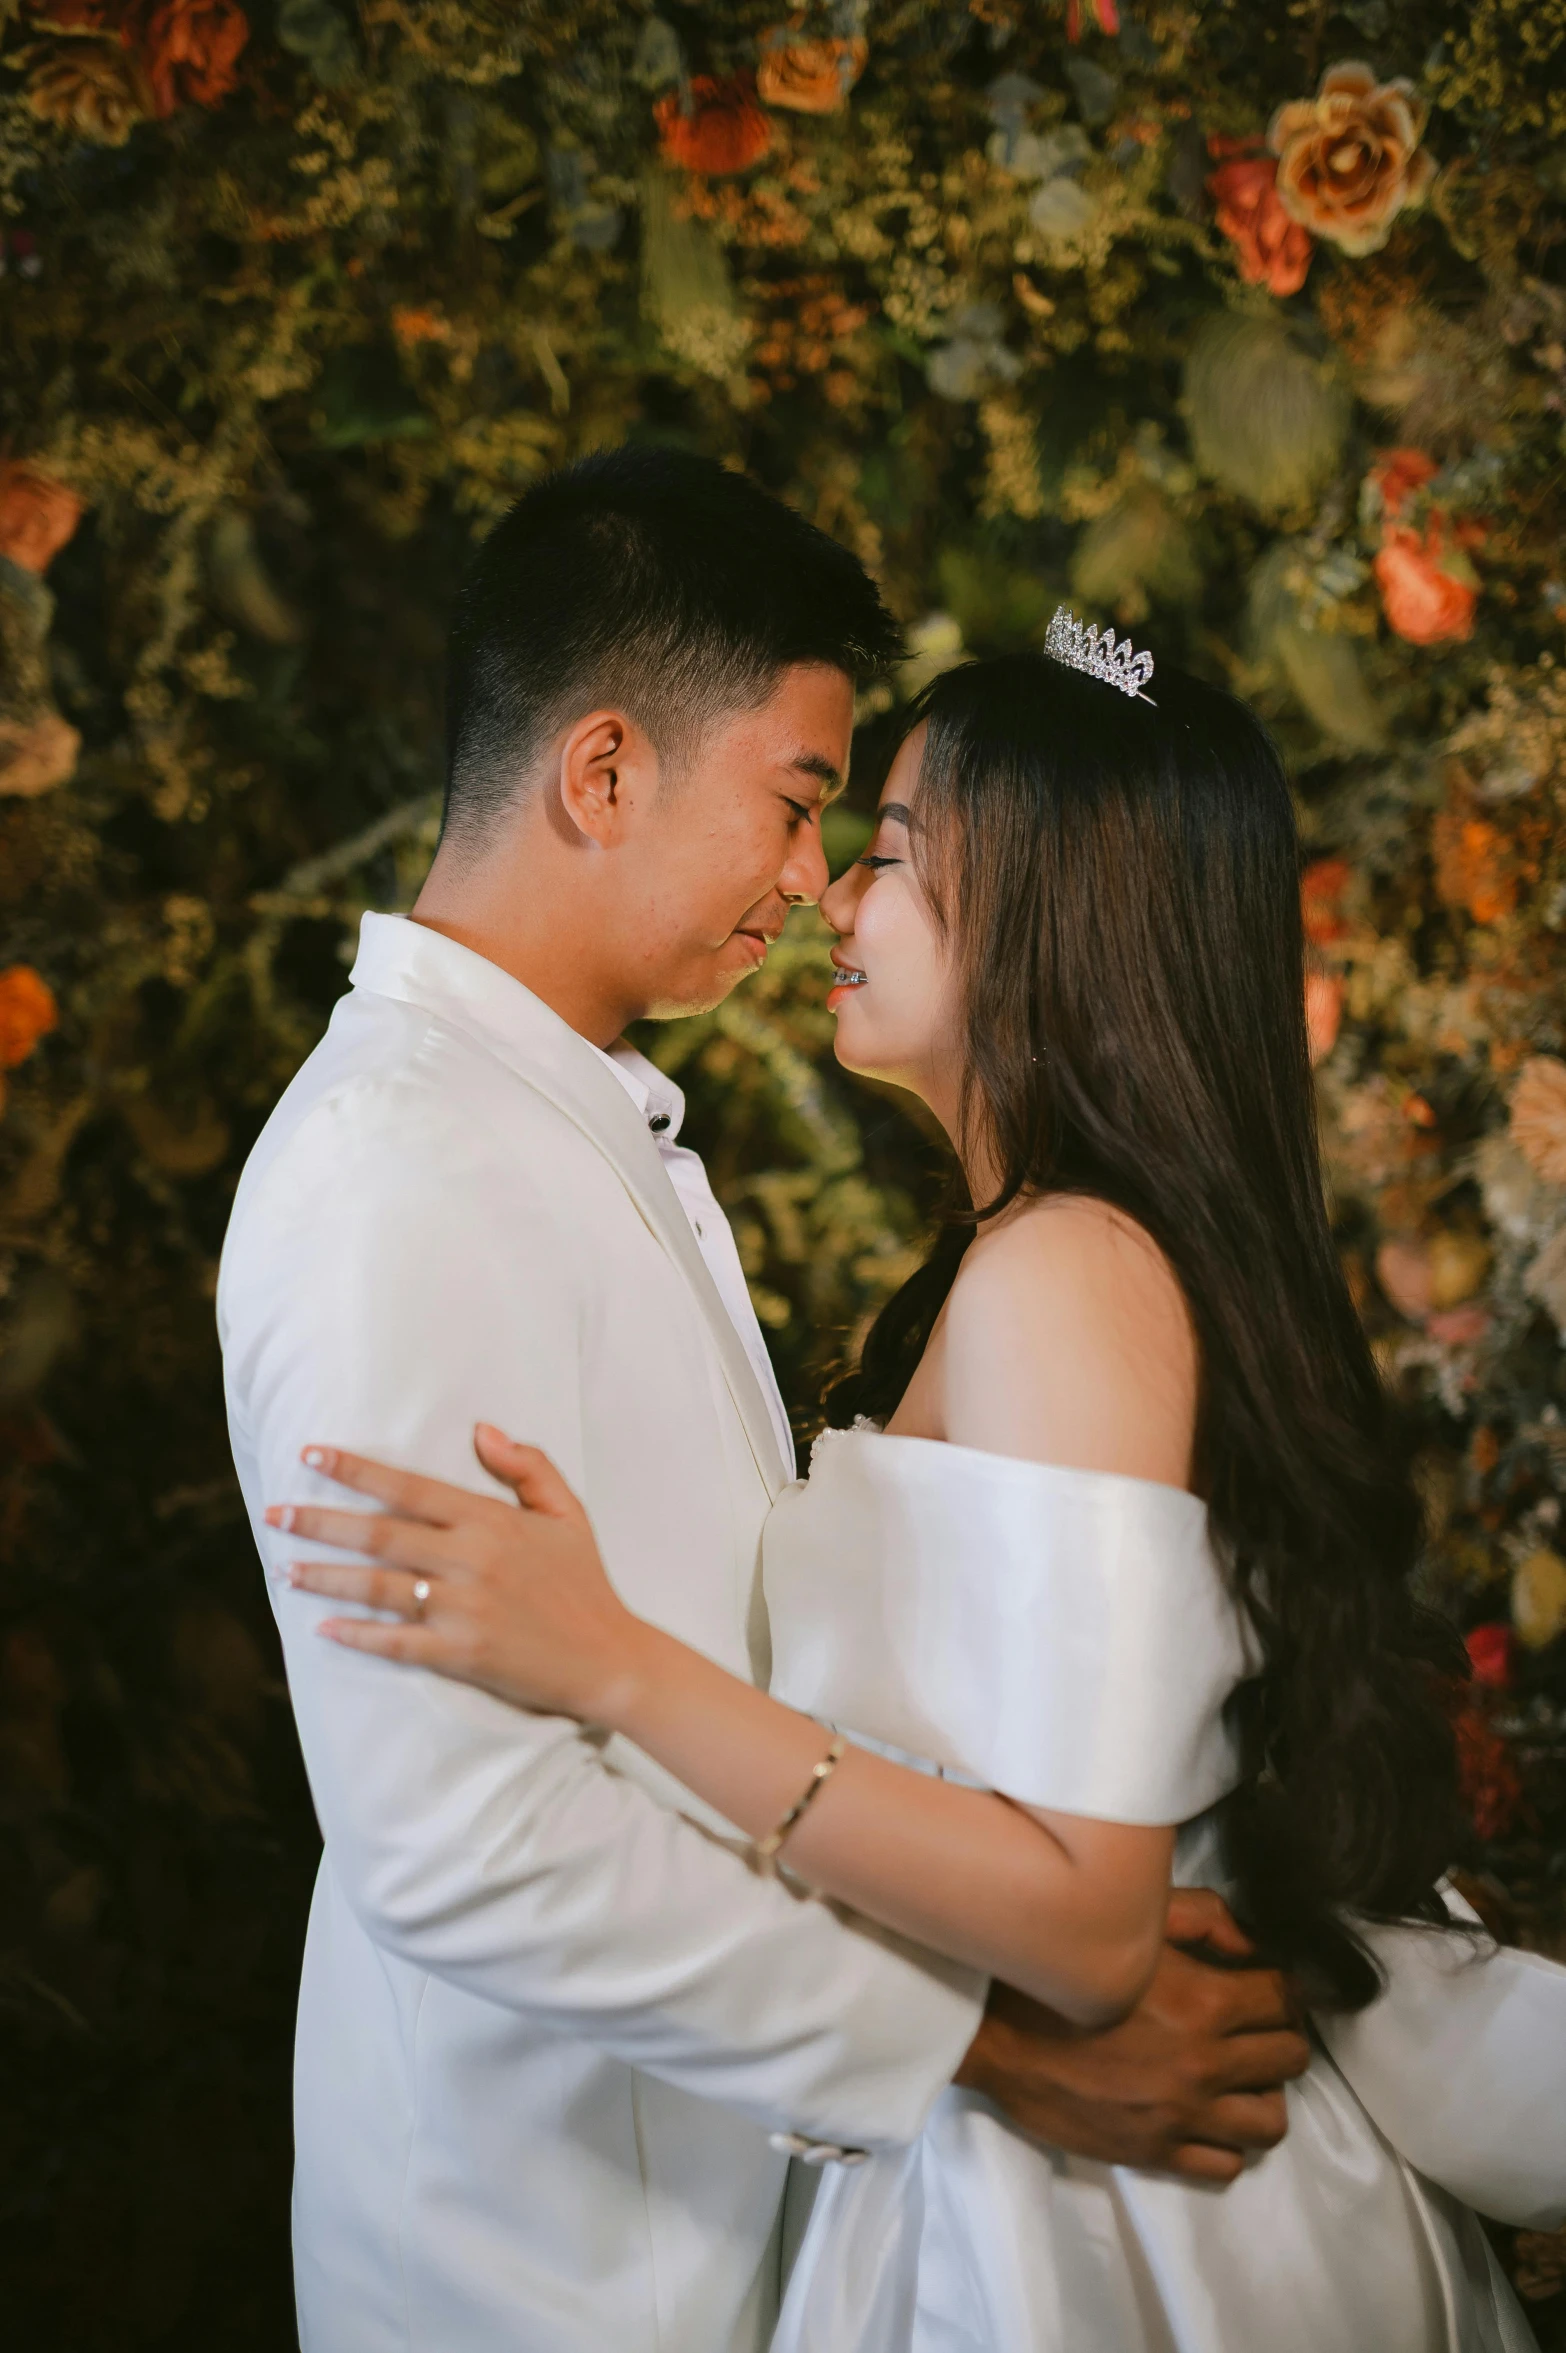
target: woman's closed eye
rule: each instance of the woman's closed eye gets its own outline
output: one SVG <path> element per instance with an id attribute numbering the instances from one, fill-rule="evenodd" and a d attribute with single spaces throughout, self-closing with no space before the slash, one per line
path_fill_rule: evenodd
<path id="1" fill-rule="evenodd" d="M 861 867 L 874 871 L 900 864 L 901 860 L 883 854 L 865 854 L 857 862 Z"/>

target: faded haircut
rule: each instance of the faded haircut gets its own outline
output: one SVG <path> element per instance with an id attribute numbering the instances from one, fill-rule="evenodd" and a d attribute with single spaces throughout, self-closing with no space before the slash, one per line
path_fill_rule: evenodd
<path id="1" fill-rule="evenodd" d="M 461 845 L 475 844 L 529 786 L 546 745 L 575 718 L 599 706 L 617 706 L 636 720 L 674 771 L 686 762 L 715 718 L 763 703 L 785 667 L 818 662 L 860 679 L 883 671 L 901 652 L 899 630 L 853 554 L 746 478 L 702 457 L 662 448 L 627 447 L 592 456 L 541 481 L 510 510 L 479 550 L 459 591 L 449 645 L 447 692 L 448 765 L 443 832 Z"/>

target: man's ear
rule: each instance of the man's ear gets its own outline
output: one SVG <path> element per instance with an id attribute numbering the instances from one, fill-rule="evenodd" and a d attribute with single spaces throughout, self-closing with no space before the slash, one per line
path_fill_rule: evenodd
<path id="1" fill-rule="evenodd" d="M 657 792 L 658 757 L 646 733 L 623 712 L 603 708 L 576 721 L 563 738 L 559 751 L 558 785 L 561 809 L 579 836 L 605 849 L 622 839 L 628 817 Z"/>

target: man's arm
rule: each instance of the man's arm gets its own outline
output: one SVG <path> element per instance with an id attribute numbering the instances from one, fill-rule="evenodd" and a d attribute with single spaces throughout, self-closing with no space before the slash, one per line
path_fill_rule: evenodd
<path id="1" fill-rule="evenodd" d="M 283 1591 L 278 1610 L 299 1732 L 333 1871 L 371 1937 L 418 1966 L 702 2095 L 814 2140 L 876 2145 L 910 2139 L 975 2032 L 982 1990 L 975 1977 L 753 1875 L 739 1856 L 608 1767 L 595 1740 L 565 1720 L 523 1715 L 484 1694 L 431 1676 L 398 1674 L 314 1637 L 319 1605 Z M 583 1458 L 580 1299 L 559 1240 L 516 1169 L 490 1170 L 477 1144 L 454 1150 L 416 1135 L 370 1091 L 367 1101 L 334 1098 L 309 1115 L 245 1205 L 225 1262 L 221 1309 L 237 1453 L 268 1571 L 282 1570 L 282 1540 L 259 1526 L 266 1500 L 309 1492 L 298 1450 L 326 1436 L 451 1480 L 480 1483 L 469 1440 L 474 1420 L 502 1415 L 533 1432 L 577 1476 Z"/>
<path id="2" fill-rule="evenodd" d="M 1246 2158 L 1280 2143 L 1287 2129 L 1283 2085 L 1304 2073 L 1312 2057 L 1286 1984 L 1279 1972 L 1255 1965 L 1250 1946 L 1218 1897 L 1205 1890 L 1176 1890 L 1171 1899 L 1165 1948 L 1149 1990 L 1126 2020 L 1101 2032 L 1083 2033 L 1004 1986 L 993 1987 L 982 2027 L 957 2074 L 958 2083 L 986 2093 L 1030 2136 L 1081 2156 L 1222 2185 L 1236 2178 Z"/>

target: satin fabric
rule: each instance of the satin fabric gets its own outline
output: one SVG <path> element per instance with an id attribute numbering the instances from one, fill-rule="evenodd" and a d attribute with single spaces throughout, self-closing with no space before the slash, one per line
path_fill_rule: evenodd
<path id="1" fill-rule="evenodd" d="M 1290 2138 L 1226 2192 L 1212 2192 L 1031 2147 L 974 2095 L 944 2094 L 915 2148 L 825 2177 L 795 2265 L 772 2353 L 1180 2353 L 1530 2353 L 1534 2342 L 1470 2212 L 1417 2187 L 1326 2061 L 1289 2092 Z"/>
<path id="2" fill-rule="evenodd" d="M 1527 2353 L 1534 2341 L 1473 2214 L 1411 2166 L 1374 2122 L 1326 2050 L 1288 2091 L 1288 2137 L 1222 2192 L 1079 2159 L 1024 2140 L 978 2095 L 946 2091 L 914 2146 L 824 2174 L 799 2243 L 771 2353 L 1263 2353 Z M 1155 1821 L 1157 1800 L 1208 1803 L 1225 1768 L 1216 1717 L 1244 1660 L 1197 1503 L 1170 1490 L 864 1431 L 831 1435 L 817 1450 L 809 1483 L 787 1491 L 767 1526 L 763 1567 L 774 1642 L 775 1686 L 872 1747 L 906 1754 L 923 1735 L 927 1766 L 1061 1809 Z M 1205 1811 L 1181 1828 L 1174 1871 L 1178 1883 L 1224 1887 L 1214 1816 Z M 1406 2109 L 1418 2107 L 1420 2063 L 1391 2036 L 1381 2048 L 1383 2092 L 1400 2085 Z M 1516 1992 L 1503 1975 L 1481 1983 L 1502 2008 Z M 1436 1980 L 1425 1975 L 1420 1997 L 1438 2003 Z M 1369 2012 L 1360 2043 L 1378 2049 Z M 1536 2137 L 1534 2167 L 1552 2163 Z"/>
<path id="3" fill-rule="evenodd" d="M 1130 1823 L 1175 1824 L 1203 1812 L 1234 1783 L 1235 1763 L 1220 1711 L 1247 1663 L 1243 1626 L 1211 1551 L 1205 1509 L 1195 1497 L 1166 1485 L 985 1454 L 972 1449 L 858 1430 L 826 1432 L 814 1448 L 809 1482 L 784 1491 L 765 1530 L 763 1578 L 772 1636 L 772 1692 L 802 1710 L 982 1780 L 1025 1803 Z"/>
<path id="4" fill-rule="evenodd" d="M 1379 2126 L 1421 2173 L 1490 2217 L 1520 2227 L 1549 2231 L 1566 2224 L 1566 1968 L 1536 1954 L 1490 1946 L 1470 1909 L 1448 1890 L 1447 1909 L 1474 1922 L 1474 1938 L 1455 1938 L 1420 1927 L 1364 1927 L 1361 1931 L 1387 1977 L 1387 1993 L 1362 2012 L 1322 2019 L 1320 2032 L 1332 2058 Z"/>

